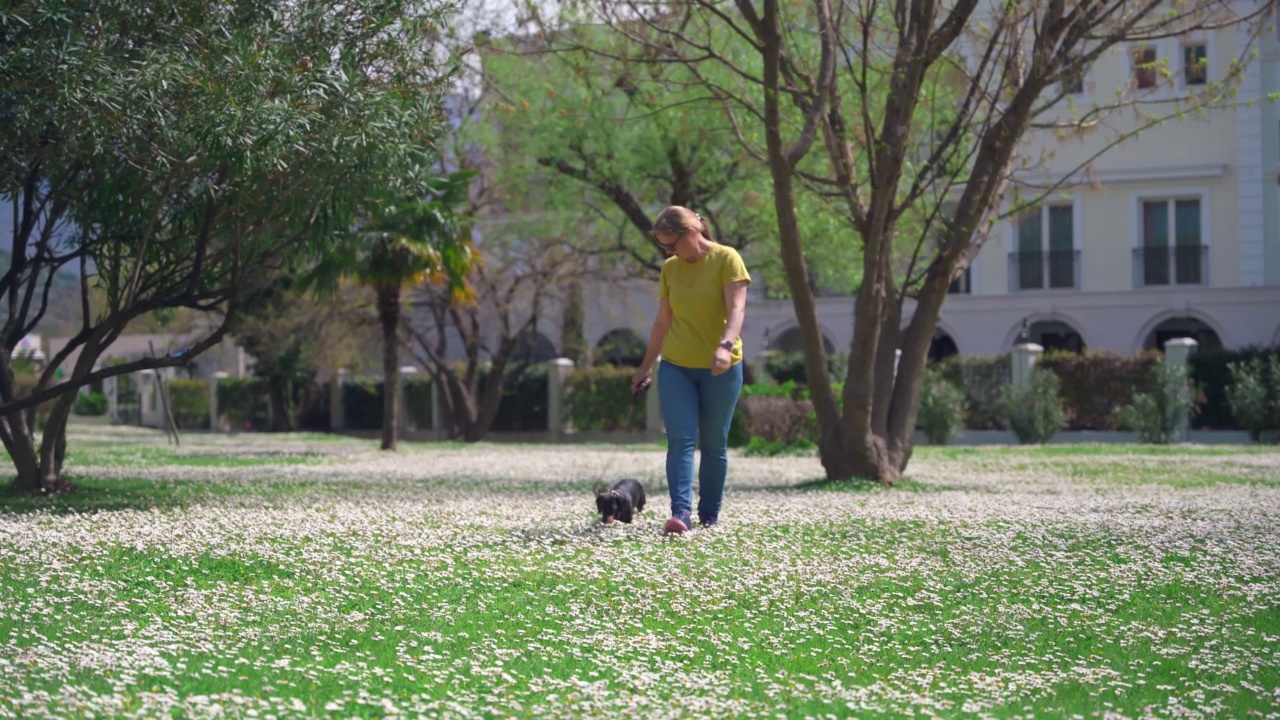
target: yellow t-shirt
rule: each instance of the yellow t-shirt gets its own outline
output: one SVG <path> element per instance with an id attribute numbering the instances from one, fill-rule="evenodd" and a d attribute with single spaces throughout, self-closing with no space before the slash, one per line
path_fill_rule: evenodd
<path id="1" fill-rule="evenodd" d="M 673 314 L 672 322 L 661 349 L 662 359 L 683 367 L 694 368 L 711 368 L 715 350 L 722 338 L 728 318 L 724 292 L 725 285 L 739 281 L 750 281 L 750 276 L 739 254 L 734 248 L 716 243 L 699 262 L 689 263 L 673 256 L 665 260 L 660 277 L 660 297 L 669 299 Z M 743 352 L 741 338 L 736 338 L 731 355 L 733 364 L 741 363 Z"/>

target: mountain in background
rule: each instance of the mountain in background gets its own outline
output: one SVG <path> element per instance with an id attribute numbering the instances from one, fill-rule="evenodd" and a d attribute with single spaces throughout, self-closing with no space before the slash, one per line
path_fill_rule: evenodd
<path id="1" fill-rule="evenodd" d="M 59 272 L 54 278 L 49 295 L 48 309 L 34 331 L 46 340 L 52 337 L 68 336 L 81 325 L 80 301 L 81 295 L 78 279 L 75 274 L 68 272 Z M 11 253 L 8 248 L 0 249 L 0 275 L 9 269 L 11 262 Z M 6 299 L 0 298 L 0 324 L 7 320 L 8 306 Z M 33 300 L 33 305 L 38 301 L 38 297 Z"/>

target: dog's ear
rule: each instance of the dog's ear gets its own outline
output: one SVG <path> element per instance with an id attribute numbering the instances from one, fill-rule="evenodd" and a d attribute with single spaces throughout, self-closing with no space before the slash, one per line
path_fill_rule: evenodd
<path id="1" fill-rule="evenodd" d="M 602 485 L 598 485 L 595 490 L 596 495 L 600 496 L 601 495 L 607 495 L 609 492 L 609 487 Z"/>

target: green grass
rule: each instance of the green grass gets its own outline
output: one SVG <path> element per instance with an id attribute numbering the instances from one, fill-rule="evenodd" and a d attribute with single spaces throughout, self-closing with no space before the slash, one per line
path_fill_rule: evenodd
<path id="1" fill-rule="evenodd" d="M 746 487 L 728 499 L 735 515 L 722 528 L 676 540 L 659 536 L 660 511 L 629 528 L 601 528 L 569 479 L 511 476 L 507 469 L 541 451 L 592 467 L 609 449 L 485 448 L 502 456 L 490 476 L 377 483 L 361 477 L 368 454 L 344 465 L 338 451 L 307 456 L 318 476 L 259 479 L 278 469 L 262 444 L 223 456 L 153 447 L 88 448 L 78 458 L 104 465 L 125 460 L 160 477 L 141 479 L 80 478 L 77 492 L 57 499 L 3 498 L 11 513 L 0 521 L 0 683 L 0 714 L 202 716 L 202 697 L 233 715 L 382 717 L 384 700 L 413 716 L 555 717 L 900 716 L 925 711 L 944 717 L 1088 717 L 1104 709 L 1125 717 L 1276 713 L 1280 680 L 1280 565 L 1273 544 L 1280 513 L 1275 455 L 1236 448 L 1249 473 L 1222 472 L 1236 461 L 1223 448 L 1151 452 L 1137 447 L 1092 446 L 1077 454 L 1018 448 L 921 448 L 918 470 L 891 490 L 865 483 L 767 482 L 773 467 L 732 460 Z M 407 468 L 441 462 L 454 448 L 410 447 L 401 457 Z M 217 480 L 202 479 L 201 457 L 242 461 L 212 464 Z M 1143 495 L 1113 500 L 1097 488 L 1129 488 Z"/>

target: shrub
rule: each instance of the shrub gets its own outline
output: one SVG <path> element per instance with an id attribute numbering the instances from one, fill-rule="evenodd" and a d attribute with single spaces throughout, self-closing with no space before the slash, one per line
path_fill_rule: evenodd
<path id="1" fill-rule="evenodd" d="M 225 378 L 218 381 L 217 388 L 219 415 L 233 430 L 265 429 L 269 424 L 269 413 L 266 395 L 266 382 L 258 378 Z"/>
<path id="2" fill-rule="evenodd" d="M 1019 388 L 1011 383 L 1002 387 L 1001 394 L 1006 421 L 1022 444 L 1039 444 L 1048 442 L 1067 423 L 1059 398 L 1060 382 L 1054 372 L 1036 366 L 1032 371 L 1030 382 L 1026 388 Z"/>
<path id="3" fill-rule="evenodd" d="M 504 431 L 542 432 L 547 430 L 548 365 L 544 364 L 536 364 L 528 367 L 517 383 L 511 383 L 509 378 L 505 379 L 506 385 L 491 431 Z"/>
<path id="4" fill-rule="evenodd" d="M 780 440 L 767 440 L 757 437 L 751 439 L 743 451 L 746 456 L 775 456 L 808 454 L 816 450 L 816 444 L 808 438 L 800 438 L 794 442 L 784 442 Z"/>
<path id="5" fill-rule="evenodd" d="M 433 386 L 430 377 L 425 375 L 402 376 L 401 381 L 405 386 L 404 399 L 406 406 L 406 416 L 414 427 L 418 429 L 430 429 L 432 425 L 432 404 L 434 400 Z"/>
<path id="6" fill-rule="evenodd" d="M 602 365 L 574 370 L 569 374 L 568 381 L 567 413 L 574 429 L 588 431 L 645 430 L 645 402 L 643 397 L 633 399 L 630 389 L 630 381 L 636 369 L 625 366 Z"/>
<path id="7" fill-rule="evenodd" d="M 1190 356 L 1190 378 L 1200 390 L 1203 396 L 1203 403 L 1191 426 L 1196 428 L 1211 429 L 1247 430 L 1245 423 L 1236 416 L 1228 397 L 1228 387 L 1234 383 L 1234 374 L 1229 366 L 1258 359 L 1264 361 L 1270 355 L 1280 355 L 1280 346 L 1268 348 L 1252 346 L 1231 350 L 1210 350 L 1198 349 Z"/>
<path id="8" fill-rule="evenodd" d="M 762 384 L 744 384 L 741 391 L 739 401 L 736 406 L 729 430 L 728 445 L 736 448 L 746 446 L 750 439 L 743 417 L 744 399 L 748 397 L 759 396 L 772 396 L 796 398 L 801 392 L 794 381 L 789 381 L 780 385 Z"/>
<path id="9" fill-rule="evenodd" d="M 177 426 L 182 429 L 209 428 L 209 414 L 208 387 L 206 381 L 195 379 L 171 379 L 166 384 L 168 391 L 171 412 Z"/>
<path id="10" fill-rule="evenodd" d="M 76 397 L 73 409 L 77 415 L 86 416 L 100 416 L 105 414 L 108 409 L 108 399 L 106 395 L 100 392 L 89 392 L 80 394 Z"/>
<path id="11" fill-rule="evenodd" d="M 923 376 L 917 416 L 918 424 L 932 444 L 947 445 L 964 426 L 965 395 L 957 386 L 942 378 L 936 370 L 927 369 Z"/>
<path id="12" fill-rule="evenodd" d="M 345 428 L 353 430 L 381 430 L 383 411 L 383 383 L 379 381 L 367 381 L 351 381 L 342 385 L 342 409 Z"/>
<path id="13" fill-rule="evenodd" d="M 1159 389 L 1153 370 L 1163 361 L 1159 352 L 1149 351 L 1135 357 L 1126 357 L 1106 351 L 1081 353 L 1059 352 L 1048 352 L 1038 360 L 1037 365 L 1053 372 L 1061 382 L 1060 395 L 1070 430 L 1115 430 L 1121 426 L 1115 411 L 1130 403 L 1136 393 L 1153 393 Z"/>
<path id="14" fill-rule="evenodd" d="M 805 357 L 803 352 L 772 352 L 767 354 L 764 363 L 764 369 L 767 375 L 779 384 L 785 384 L 789 382 L 799 385 L 807 385 L 807 376 L 805 366 Z M 843 380 L 847 374 L 848 360 L 847 353 L 832 353 L 827 355 L 828 373 L 832 382 L 838 382 Z"/>
<path id="15" fill-rule="evenodd" d="M 1244 362 L 1232 363 L 1229 367 L 1232 377 L 1232 383 L 1226 391 L 1232 414 L 1255 442 L 1275 443 L 1280 442 L 1280 354 L 1272 354 L 1265 361 L 1261 358 L 1254 358 Z"/>
<path id="16" fill-rule="evenodd" d="M 1131 404 L 1125 406 L 1116 413 L 1120 426 L 1137 431 L 1142 442 L 1157 444 L 1167 444 L 1174 439 L 1180 420 L 1193 416 L 1197 408 L 1196 397 L 1197 391 L 1188 381 L 1188 371 L 1185 365 L 1170 366 L 1162 363 L 1149 370 L 1155 390 L 1145 393 L 1135 393 Z"/>
<path id="17" fill-rule="evenodd" d="M 816 435 L 811 402 L 807 400 L 797 400 L 787 396 L 768 394 L 742 397 L 738 402 L 742 417 L 742 432 L 748 446 L 754 441 L 777 442 L 786 445 L 794 444 L 803 439 L 810 439 Z"/>
<path id="18" fill-rule="evenodd" d="M 1002 399 L 1001 388 L 1012 380 L 1011 356 L 1008 352 L 1000 355 L 987 357 L 977 356 L 965 357 L 954 355 L 939 361 L 935 366 L 941 377 L 962 390 L 965 395 L 965 427 L 974 430 L 1006 428 L 1001 406 Z"/>

